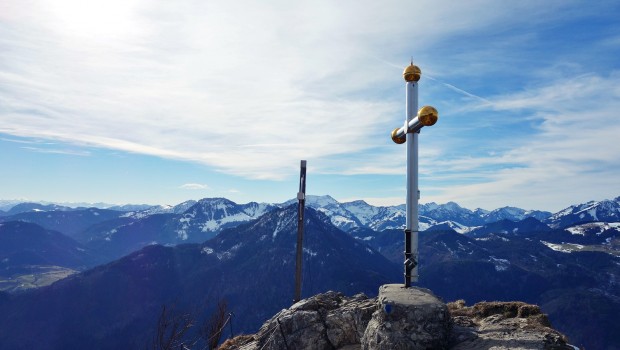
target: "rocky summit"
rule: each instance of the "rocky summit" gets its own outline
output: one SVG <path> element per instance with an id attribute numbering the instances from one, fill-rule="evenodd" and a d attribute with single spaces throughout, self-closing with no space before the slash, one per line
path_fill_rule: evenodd
<path id="1" fill-rule="evenodd" d="M 460 349 L 542 349 L 571 350 L 576 348 L 567 344 L 566 337 L 552 328 L 546 316 L 542 314 L 538 306 L 519 302 L 483 302 L 467 307 L 463 301 L 445 304 L 436 297 L 430 290 L 414 287 L 406 289 L 396 285 L 385 285 L 380 288 L 378 298 L 369 298 L 361 293 L 349 298 L 340 293 L 331 291 L 305 299 L 278 313 L 266 322 L 256 334 L 238 336 L 222 344 L 219 350 L 308 349 L 341 349 L 346 350 L 369 349 Z"/>

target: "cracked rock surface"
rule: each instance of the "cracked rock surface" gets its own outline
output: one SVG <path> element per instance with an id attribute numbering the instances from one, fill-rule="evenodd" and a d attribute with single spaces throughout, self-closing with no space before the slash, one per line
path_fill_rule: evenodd
<path id="1" fill-rule="evenodd" d="M 253 350 L 274 349 L 296 350 L 301 349 L 332 350 L 385 349 L 428 349 L 449 349 L 460 350 L 483 349 L 537 349 L 574 350 L 566 342 L 566 337 L 552 328 L 548 320 L 537 306 L 519 302 L 483 302 L 467 308 L 463 301 L 445 304 L 440 302 L 445 308 L 432 307 L 422 316 L 417 308 L 407 322 L 397 319 L 401 310 L 393 309 L 386 313 L 386 300 L 381 300 L 381 295 L 377 298 L 369 298 L 362 294 L 349 297 L 330 291 L 301 301 L 275 315 L 262 326 L 256 334 L 238 336 L 225 342 L 219 350 Z M 407 337 L 410 342 L 400 342 Z M 393 339 L 396 343 L 388 346 Z"/>
<path id="2" fill-rule="evenodd" d="M 300 301 L 289 308 L 281 311 L 264 324 L 256 334 L 251 336 L 237 337 L 224 343 L 220 349 L 241 349 L 246 350 L 265 349 L 340 349 L 359 348 L 360 340 L 376 308 L 376 300 L 369 298 L 363 294 L 359 294 L 352 297 L 346 297 L 339 293 L 330 291 Z"/>
<path id="3" fill-rule="evenodd" d="M 519 302 L 482 302 L 466 308 L 463 300 L 448 304 L 452 318 L 453 328 L 451 336 L 451 345 L 450 349 L 459 350 L 488 349 L 498 350 L 509 349 L 534 349 L 573 350 L 573 346 L 567 345 L 566 337 L 552 328 L 546 316 L 541 311 L 538 306 Z"/>

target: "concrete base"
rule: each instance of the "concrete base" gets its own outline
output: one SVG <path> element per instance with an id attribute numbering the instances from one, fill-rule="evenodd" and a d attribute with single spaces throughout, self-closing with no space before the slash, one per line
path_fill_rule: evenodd
<path id="1" fill-rule="evenodd" d="M 415 287 L 406 288 L 400 283 L 380 286 L 378 298 L 378 310 L 374 313 L 361 341 L 362 349 L 392 350 L 403 349 L 441 349 L 449 347 L 447 342 L 451 328 L 451 324 L 447 306 L 427 289 Z"/>

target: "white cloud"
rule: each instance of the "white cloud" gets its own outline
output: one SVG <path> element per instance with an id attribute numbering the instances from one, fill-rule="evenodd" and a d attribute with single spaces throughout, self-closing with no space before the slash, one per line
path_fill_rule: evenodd
<path id="1" fill-rule="evenodd" d="M 528 4 L 506 6 L 490 1 L 463 4 L 427 2 L 406 4 L 398 1 L 376 2 L 228 2 L 206 4 L 189 1 L 175 2 L 174 7 L 162 1 L 97 1 L 86 3 L 71 0 L 8 2 L 3 20 L 5 25 L 0 44 L 4 64 L 0 72 L 0 84 L 12 87 L 0 93 L 3 121 L 0 132 L 21 136 L 36 137 L 198 162 L 210 165 L 223 172 L 258 179 L 278 179 L 294 173 L 294 165 L 299 158 L 316 159 L 317 164 L 339 155 L 361 154 L 373 145 L 356 140 L 370 140 L 380 130 L 398 120 L 400 104 L 381 98 L 376 92 L 377 86 L 400 87 L 399 70 L 374 58 L 379 54 L 389 61 L 413 47 L 421 53 L 435 41 L 457 30 L 473 31 L 506 19 L 511 10 L 531 10 Z M 552 10 L 538 5 L 529 18 Z M 425 14 L 412 20 L 411 13 L 419 13 L 422 8 Z"/>
<path id="2" fill-rule="evenodd" d="M 506 140 L 514 146 L 500 154 L 484 155 L 442 160 L 441 156 L 428 164 L 428 174 L 438 174 L 439 180 L 456 180 L 464 175 L 473 174 L 479 178 L 472 182 L 430 186 L 431 200 L 442 202 L 455 199 L 466 205 L 474 205 L 483 199 L 492 208 L 510 204 L 526 207 L 560 209 L 558 203 L 568 204 L 579 201 L 617 196 L 609 191 L 617 187 L 617 175 L 620 171 L 620 153 L 617 144 L 617 138 L 620 133 L 620 120 L 617 113 L 620 108 L 620 74 L 613 72 L 606 77 L 590 74 L 574 80 L 560 79 L 538 87 L 532 87 L 525 91 L 494 98 L 492 106 L 494 110 L 519 110 L 524 114 L 523 121 L 539 120 L 531 134 L 523 136 L 516 140 Z"/>
<path id="3" fill-rule="evenodd" d="M 29 147 L 22 147 L 20 148 L 39 153 L 58 154 L 78 156 L 89 156 L 92 154 L 88 151 L 82 150 L 60 149 L 41 148 L 37 147 L 31 147 L 27 146 Z"/>
<path id="4" fill-rule="evenodd" d="M 391 144 L 388 133 L 401 122 L 403 111 L 401 70 L 411 55 L 429 79 L 421 93 L 421 104 L 440 105 L 440 123 L 422 137 L 420 172 L 429 182 L 434 201 L 483 198 L 511 199 L 546 198 L 542 193 L 580 191 L 601 191 L 604 185 L 612 184 L 619 163 L 615 137 L 618 133 L 618 72 L 583 74 L 585 64 L 553 56 L 537 29 L 571 18 L 603 13 L 609 3 L 583 4 L 578 1 L 532 1 L 504 2 L 481 0 L 464 2 L 442 1 L 328 1 L 214 2 L 146 0 L 54 0 L 5 0 L 0 7 L 0 133 L 85 146 L 110 149 L 202 163 L 224 173 L 255 179 L 283 179 L 297 174 L 299 159 L 309 159 L 313 172 L 325 174 L 404 174 L 404 147 Z M 598 40 L 598 47 L 615 48 L 618 38 L 613 36 Z M 512 117 L 518 113 L 528 128 L 521 128 Z M 545 51 L 529 51 L 533 43 L 545 46 Z M 513 127 L 528 134 L 501 133 Z M 504 81 L 498 71 L 511 76 L 513 81 Z"/>
<path id="5" fill-rule="evenodd" d="M 188 183 L 180 186 L 179 187 L 180 189 L 195 190 L 206 190 L 210 188 L 209 186 L 205 184 L 193 183 Z"/>

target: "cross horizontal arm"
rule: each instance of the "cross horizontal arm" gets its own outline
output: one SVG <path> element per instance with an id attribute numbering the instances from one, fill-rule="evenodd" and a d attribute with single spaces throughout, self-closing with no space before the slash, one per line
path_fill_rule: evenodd
<path id="1" fill-rule="evenodd" d="M 407 130 L 405 130 L 405 126 L 392 130 L 391 137 L 394 142 L 400 144 L 406 142 L 406 133 L 414 133 L 419 131 L 422 127 L 427 126 L 432 126 L 437 122 L 438 118 L 438 112 L 434 107 L 430 106 L 423 106 L 418 112 L 417 116 L 409 121 Z"/>

